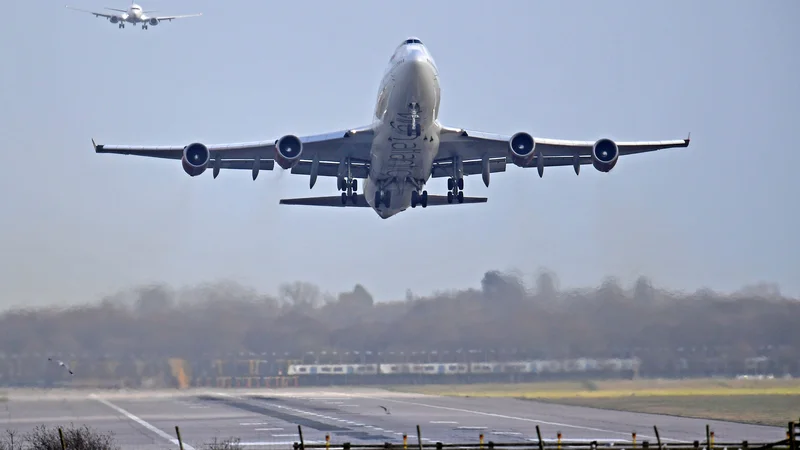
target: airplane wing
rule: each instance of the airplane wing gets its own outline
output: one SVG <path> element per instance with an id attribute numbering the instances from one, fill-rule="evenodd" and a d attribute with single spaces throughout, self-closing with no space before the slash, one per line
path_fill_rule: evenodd
<path id="1" fill-rule="evenodd" d="M 357 194 L 357 200 L 354 205 L 348 198 L 346 202 L 342 202 L 342 196 L 313 197 L 293 198 L 280 200 L 280 204 L 291 205 L 314 206 L 341 207 L 370 207 L 363 194 Z M 462 204 L 487 203 L 487 198 L 483 197 L 464 197 L 463 203 L 448 203 L 447 196 L 439 195 L 429 195 L 427 206 L 455 205 Z"/>
<path id="2" fill-rule="evenodd" d="M 458 156 L 463 162 L 464 175 L 481 173 L 484 158 L 488 159 L 491 173 L 505 171 L 506 163 L 514 163 L 509 151 L 511 136 L 502 135 L 458 128 L 443 127 L 440 138 L 440 149 L 435 162 L 433 176 L 452 176 L 452 161 L 454 156 Z M 593 164 L 592 154 L 594 146 L 598 141 L 587 141 L 567 140 L 532 137 L 534 143 L 533 150 L 534 154 L 524 167 L 538 167 L 541 176 L 544 167 L 557 166 L 573 166 L 577 174 L 581 165 Z M 642 141 L 614 142 L 618 149 L 618 157 L 634 154 L 679 147 L 689 147 L 690 136 L 685 139 L 654 141 Z"/>
<path id="3" fill-rule="evenodd" d="M 302 148 L 299 160 L 292 169 L 292 173 L 311 174 L 312 168 L 316 163 L 318 175 L 336 177 L 341 163 L 344 159 L 349 158 L 351 162 L 351 169 L 355 178 L 366 178 L 373 132 L 371 125 L 353 129 L 315 135 L 299 136 Z M 252 170 L 254 180 L 260 170 L 272 170 L 275 164 L 277 139 L 242 143 L 206 145 L 209 155 L 207 167 L 213 168 L 214 178 L 218 175 L 220 169 L 229 169 Z M 182 160 L 187 145 L 155 146 L 143 146 L 96 144 L 93 138 L 92 143 L 96 153 L 108 153 L 177 160 Z"/>
<path id="4" fill-rule="evenodd" d="M 70 6 L 71 5 L 66 5 L 65 4 L 66 8 L 78 11 L 89 13 L 95 15 L 96 17 L 100 17 L 109 18 L 117 17 L 117 15 L 113 14 L 107 14 L 95 12 L 78 8 Z"/>
<path id="5" fill-rule="evenodd" d="M 170 16 L 158 16 L 152 17 L 158 20 L 159 22 L 164 21 L 171 21 L 177 19 L 185 18 L 196 17 L 202 16 L 202 13 L 199 13 L 195 14 L 182 15 Z"/>

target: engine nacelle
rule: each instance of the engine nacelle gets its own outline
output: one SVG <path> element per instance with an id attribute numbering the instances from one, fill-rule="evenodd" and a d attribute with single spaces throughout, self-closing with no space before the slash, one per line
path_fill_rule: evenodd
<path id="1" fill-rule="evenodd" d="M 157 18 L 151 18 L 148 20 L 148 24 L 152 26 L 155 26 L 159 24 L 159 22 Z"/>
<path id="2" fill-rule="evenodd" d="M 109 19 L 112 24 L 115 24 L 119 22 L 119 18 L 115 16 L 113 16 Z"/>
<path id="3" fill-rule="evenodd" d="M 514 164 L 520 167 L 527 167 L 534 157 L 535 142 L 533 138 L 530 134 L 523 132 L 519 132 L 514 134 L 509 141 L 509 148 Z"/>
<path id="4" fill-rule="evenodd" d="M 602 138 L 595 142 L 592 149 L 592 163 L 595 169 L 602 172 L 608 172 L 614 168 L 618 160 L 619 152 L 618 146 L 612 139 Z"/>
<path id="5" fill-rule="evenodd" d="M 185 172 L 189 175 L 194 177 L 203 173 L 206 169 L 210 160 L 210 153 L 207 147 L 201 143 L 192 143 L 184 148 L 182 160 L 182 165 Z"/>
<path id="6" fill-rule="evenodd" d="M 293 135 L 286 135 L 279 139 L 276 144 L 276 155 L 275 160 L 277 164 L 285 170 L 288 170 L 295 166 L 300 160 L 303 148 L 302 143 L 298 137 Z"/>

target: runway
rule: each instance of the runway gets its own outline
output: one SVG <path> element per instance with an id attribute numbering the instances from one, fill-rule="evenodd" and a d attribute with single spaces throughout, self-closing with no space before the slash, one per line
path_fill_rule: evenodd
<path id="1" fill-rule="evenodd" d="M 407 434 L 409 446 L 417 443 L 416 425 L 420 425 L 423 443 L 452 443 L 477 442 L 481 432 L 486 442 L 535 442 L 537 424 L 546 440 L 554 440 L 560 431 L 564 440 L 596 440 L 601 443 L 630 443 L 631 432 L 637 432 L 637 441 L 649 440 L 654 443 L 653 425 L 657 425 L 663 443 L 703 441 L 707 422 L 715 433 L 717 443 L 747 440 L 751 442 L 776 441 L 785 438 L 785 430 L 781 428 L 655 415 L 609 411 L 578 407 L 545 404 L 526 400 L 437 397 L 362 388 L 289 388 L 284 389 L 232 390 L 200 390 L 177 393 L 173 391 L 113 393 L 103 392 L 50 391 L 46 393 L 8 392 L 9 401 L 0 404 L 0 428 L 25 432 L 40 424 L 51 426 L 85 424 L 97 430 L 111 431 L 123 449 L 176 449 L 175 426 L 179 426 L 186 450 L 200 450 L 215 437 L 219 439 L 238 437 L 245 448 L 290 448 L 293 442 L 298 441 L 297 424 L 302 425 L 305 443 L 324 443 L 325 435 L 329 433 L 332 444 L 345 442 L 364 443 L 402 442 L 403 433 Z"/>

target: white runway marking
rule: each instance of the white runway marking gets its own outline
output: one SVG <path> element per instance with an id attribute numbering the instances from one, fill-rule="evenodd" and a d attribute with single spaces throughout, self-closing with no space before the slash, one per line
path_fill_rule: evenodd
<path id="1" fill-rule="evenodd" d="M 255 428 L 254 431 L 281 431 L 285 428 Z"/>
<path id="2" fill-rule="evenodd" d="M 273 437 L 290 437 L 297 436 L 296 434 L 292 433 L 288 434 L 272 434 Z"/>
<path id="3" fill-rule="evenodd" d="M 459 422 L 453 421 L 430 421 L 431 424 L 456 424 Z"/>
<path id="4" fill-rule="evenodd" d="M 123 409 L 111 403 L 104 399 L 98 397 L 94 394 L 91 394 L 90 397 L 122 414 L 131 420 L 141 425 L 147 429 L 177 446 L 179 445 L 179 441 L 175 438 L 145 421 Z M 183 442 L 183 448 L 186 450 L 196 450 L 195 448 Z"/>
<path id="5" fill-rule="evenodd" d="M 505 415 L 501 414 L 470 410 L 466 409 L 427 404 L 415 402 L 385 398 L 384 401 L 438 409 L 447 410 L 471 414 L 505 419 L 514 420 L 571 428 L 621 435 L 630 436 L 630 433 L 604 429 L 546 421 L 535 419 Z M 667 441 L 683 443 L 688 443 L 692 441 L 689 441 L 665 438 L 661 438 L 662 441 Z M 655 436 L 639 435 L 641 437 L 651 439 L 656 439 Z"/>
<path id="6" fill-rule="evenodd" d="M 265 422 L 252 422 L 250 423 L 241 423 L 238 425 L 243 426 L 252 426 L 263 425 L 267 425 L 267 423 Z"/>
<path id="7" fill-rule="evenodd" d="M 457 429 L 464 430 L 484 430 L 488 428 L 484 426 L 459 426 L 461 427 L 457 427 Z"/>

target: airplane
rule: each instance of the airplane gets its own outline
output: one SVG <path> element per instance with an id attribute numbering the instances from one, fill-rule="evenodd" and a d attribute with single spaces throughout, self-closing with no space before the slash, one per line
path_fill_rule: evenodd
<path id="1" fill-rule="evenodd" d="M 132 3 L 127 10 L 112 8 L 104 8 L 106 9 L 119 12 L 121 14 L 107 14 L 90 11 L 66 5 L 67 8 L 92 14 L 96 17 L 103 17 L 108 19 L 111 23 L 118 24 L 118 29 L 124 29 L 126 22 L 134 25 L 141 23 L 142 29 L 147 30 L 150 25 L 155 26 L 164 21 L 170 21 L 181 18 L 197 17 L 202 15 L 202 13 L 185 15 L 171 16 L 149 16 L 148 13 L 152 13 L 157 11 L 144 11 L 140 5 Z"/>
<path id="2" fill-rule="evenodd" d="M 187 145 L 145 146 L 98 144 L 92 139 L 95 152 L 181 160 L 184 171 L 192 177 L 200 175 L 210 166 L 215 179 L 222 169 L 251 170 L 254 181 L 261 170 L 272 170 L 277 162 L 280 168 L 309 177 L 309 187 L 313 189 L 318 176 L 335 177 L 342 196 L 281 199 L 279 204 L 342 207 L 370 207 L 384 220 L 409 208 L 456 204 L 485 203 L 488 198 L 464 196 L 464 176 L 481 174 L 484 183 L 488 188 L 491 173 L 502 172 L 511 164 L 524 168 L 536 167 L 541 178 L 545 167 L 572 165 L 577 176 L 582 165 L 591 165 L 600 172 L 610 172 L 615 166 L 620 156 L 678 147 L 689 147 L 690 137 L 678 140 L 619 142 L 604 137 L 592 142 L 533 137 L 524 130 L 508 136 L 446 126 L 438 121 L 441 95 L 438 69 L 427 47 L 415 36 L 402 41 L 394 51 L 380 83 L 371 124 L 334 132 L 302 136 L 287 134 L 277 139 L 239 143 L 207 145 L 196 141 Z M 447 177 L 448 195 L 428 195 L 425 185 L 430 179 Z M 358 194 L 358 179 L 363 179 L 363 193 Z"/>

